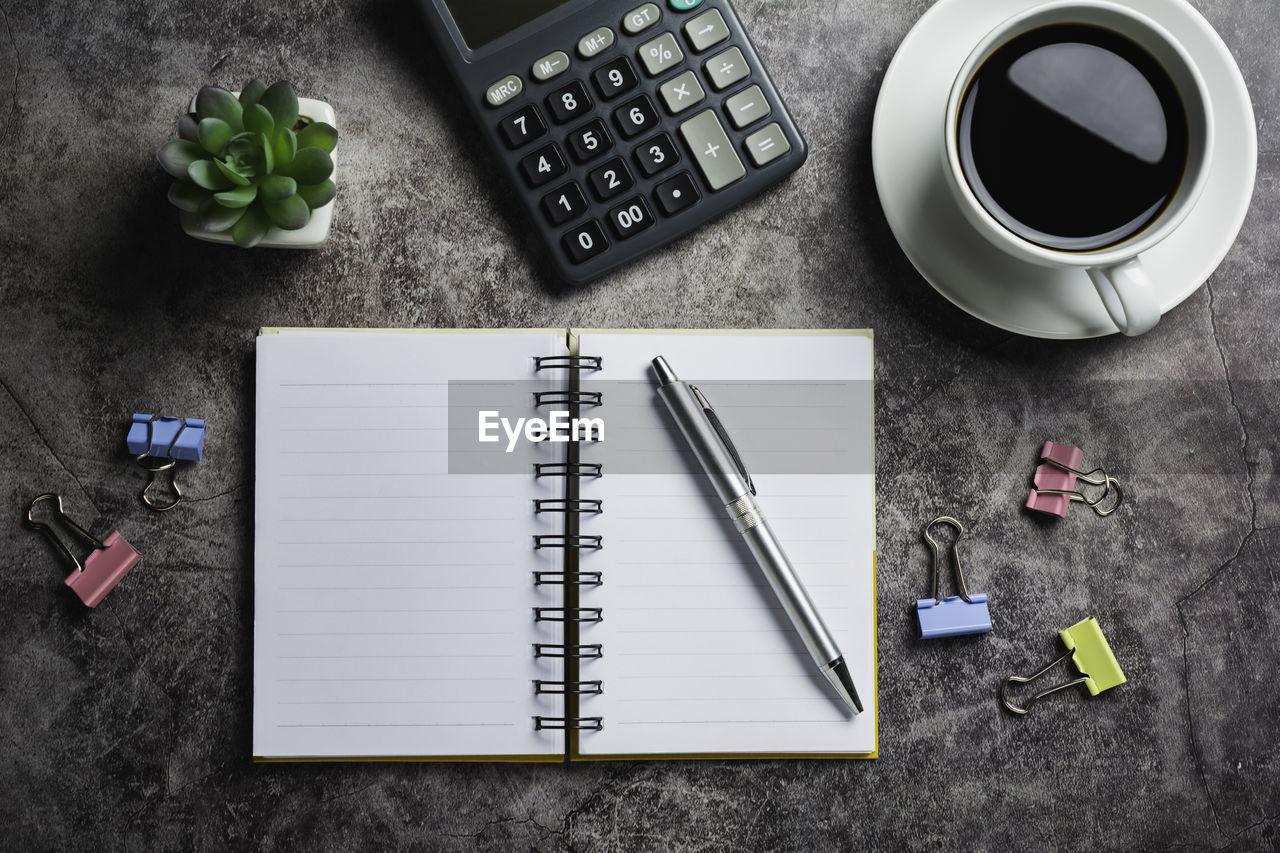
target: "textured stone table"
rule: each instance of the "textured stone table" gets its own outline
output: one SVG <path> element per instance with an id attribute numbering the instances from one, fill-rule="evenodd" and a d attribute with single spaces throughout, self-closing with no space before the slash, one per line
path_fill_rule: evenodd
<path id="1" fill-rule="evenodd" d="M 1280 702 L 1273 682 L 1280 659 L 1280 513 L 1276 460 L 1280 229 L 1280 5 L 1271 0 L 1196 0 L 1238 57 L 1255 99 L 1261 154 L 1257 196 L 1239 243 L 1206 287 L 1142 339 L 1053 344 L 1012 336 L 970 319 L 937 297 L 899 252 L 880 211 L 871 178 L 869 128 L 878 85 L 895 48 L 928 1 L 741 2 L 740 9 L 812 146 L 811 162 L 788 183 L 681 243 L 589 289 L 565 292 L 546 286 L 463 111 L 432 54 L 411 2 L 202 3 L 0 2 L 0 462 L 4 472 L 0 617 L 0 846 L 126 849 L 363 848 L 574 850 L 906 849 L 1275 848 L 1280 796 Z M 252 593 L 253 343 L 258 326 L 569 326 L 873 327 L 876 331 L 881 753 L 879 761 L 628 763 L 599 766 L 255 765 L 250 762 Z M 335 105 L 341 126 L 339 206 L 331 242 L 316 253 L 244 252 L 195 243 L 180 232 L 152 151 L 172 133 L 177 111 L 202 83 L 236 86 L 251 76 L 283 78 Z M 98 612 L 87 612 L 60 586 L 64 567 L 47 543 L 18 524 L 28 500 L 41 490 L 62 492 L 71 513 L 97 532 L 120 526 L 146 561 Z M 982 639 L 925 645 L 912 638 L 910 604 L 928 584 L 921 524 L 947 511 L 969 523 L 965 555 L 973 586 L 991 593 L 997 632 Z M 1055 631 L 1092 612 L 1102 620 L 1130 682 L 1093 700 L 1071 690 L 1017 720 L 997 708 L 999 681 L 1056 656 Z M 136 409 L 206 417 L 211 425 L 207 457 L 186 476 L 192 501 L 167 517 L 147 513 L 136 500 L 141 480 L 120 446 L 128 414 Z M 1051 436 L 1077 441 L 1128 485 L 1127 507 L 1105 522 L 1080 511 L 1054 527 L 1018 511 L 1038 443 Z"/>

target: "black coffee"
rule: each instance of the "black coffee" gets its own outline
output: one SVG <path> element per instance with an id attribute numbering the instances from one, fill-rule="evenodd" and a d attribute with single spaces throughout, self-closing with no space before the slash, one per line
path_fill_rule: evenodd
<path id="1" fill-rule="evenodd" d="M 1007 228 L 1026 240 L 1060 251 L 1093 251 L 1114 245 L 1142 231 L 1162 214 L 1180 185 L 1188 160 L 1188 128 L 1185 110 L 1170 77 L 1153 56 L 1128 38 L 1090 25 L 1054 25 L 1027 32 L 999 48 L 978 70 L 962 102 L 958 132 L 959 151 L 966 179 L 985 208 Z"/>

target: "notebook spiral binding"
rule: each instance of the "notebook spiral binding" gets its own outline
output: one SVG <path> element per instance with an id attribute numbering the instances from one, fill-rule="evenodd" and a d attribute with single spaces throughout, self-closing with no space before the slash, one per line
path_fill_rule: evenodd
<path id="1" fill-rule="evenodd" d="M 579 590 L 603 584 L 602 572 L 579 570 L 580 554 L 603 549 L 602 536 L 579 534 L 580 519 L 603 513 L 602 501 L 579 498 L 578 491 L 582 480 L 603 477 L 603 465 L 579 461 L 579 446 L 575 441 L 565 462 L 534 464 L 534 478 L 563 477 L 568 485 L 564 498 L 534 500 L 534 516 L 546 513 L 562 514 L 566 522 L 563 535 L 533 535 L 534 550 L 561 549 L 566 554 L 563 570 L 533 572 L 535 586 L 560 586 L 564 588 L 563 607 L 534 607 L 534 622 L 563 623 L 565 636 L 563 643 L 535 643 L 533 651 L 535 658 L 559 658 L 565 662 L 566 673 L 561 680 L 534 680 L 534 694 L 564 696 L 563 716 L 537 716 L 533 718 L 535 730 L 598 731 L 603 727 L 603 717 L 579 715 L 579 698 L 602 694 L 602 680 L 582 680 L 577 678 L 576 662 L 603 657 L 602 643 L 578 643 L 579 626 L 603 621 L 602 608 L 579 607 Z M 602 392 L 581 391 L 579 383 L 580 372 L 601 370 L 604 362 L 599 356 L 566 356 L 534 357 L 535 371 L 567 370 L 567 384 L 563 390 L 534 393 L 534 407 L 558 406 L 568 408 L 575 417 L 581 408 L 602 406 Z"/>

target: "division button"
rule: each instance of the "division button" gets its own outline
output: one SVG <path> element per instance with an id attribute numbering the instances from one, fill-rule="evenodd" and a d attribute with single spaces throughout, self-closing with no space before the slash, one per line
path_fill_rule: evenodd
<path id="1" fill-rule="evenodd" d="M 736 46 L 719 54 L 706 62 L 704 66 L 707 75 L 716 91 L 721 91 L 748 77 L 750 73 L 750 69 L 742 53 Z"/>
<path id="2" fill-rule="evenodd" d="M 661 18 L 660 8 L 655 3 L 646 3 L 626 14 L 623 21 L 623 30 L 630 35 L 635 35 L 656 24 Z"/>
<path id="3" fill-rule="evenodd" d="M 661 85 L 659 91 L 670 113 L 674 115 L 691 108 L 705 99 L 705 93 L 693 71 L 687 71 Z"/>
<path id="4" fill-rule="evenodd" d="M 721 14 L 718 10 L 712 9 L 693 18 L 684 25 L 686 35 L 696 52 L 701 52 L 728 39 L 730 35 L 730 31 Z"/>
<path id="5" fill-rule="evenodd" d="M 562 242 L 570 261 L 575 264 L 581 264 L 603 253 L 609 248 L 609 244 L 599 223 L 595 220 L 591 220 L 564 235 Z"/>
<path id="6" fill-rule="evenodd" d="M 523 82 L 517 75 L 511 75 L 489 86 L 486 93 L 486 101 L 492 107 L 500 106 L 521 94 L 523 90 Z"/>
<path id="7" fill-rule="evenodd" d="M 747 137 L 745 144 L 750 157 L 756 166 L 763 166 L 783 156 L 791 150 L 791 146 L 779 125 L 775 122 Z"/>
<path id="8" fill-rule="evenodd" d="M 553 78 L 567 71 L 570 66 L 570 58 L 564 51 L 556 51 L 536 61 L 533 65 L 531 73 L 536 80 L 544 82 Z"/>
<path id="9" fill-rule="evenodd" d="M 723 127 L 712 110 L 707 110 L 680 125 L 680 131 L 710 188 L 715 192 L 743 178 L 746 173 L 745 167 L 737 155 Z"/>
<path id="10" fill-rule="evenodd" d="M 689 208 L 700 200 L 700 196 L 692 177 L 689 172 L 681 172 L 672 178 L 658 185 L 654 192 L 654 196 L 659 208 L 665 216 L 671 216 Z"/>
<path id="11" fill-rule="evenodd" d="M 760 87 L 755 85 L 727 99 L 724 106 L 726 113 L 734 127 L 739 129 L 744 128 L 768 116 L 771 112 L 771 108 Z"/>
<path id="12" fill-rule="evenodd" d="M 615 37 L 613 31 L 607 27 L 601 27 L 579 40 L 577 47 L 579 55 L 586 59 L 592 58 L 611 47 L 614 43 Z"/>

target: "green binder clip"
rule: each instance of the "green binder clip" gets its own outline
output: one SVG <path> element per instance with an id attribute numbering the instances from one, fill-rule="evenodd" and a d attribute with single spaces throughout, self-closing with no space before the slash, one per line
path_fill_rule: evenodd
<path id="1" fill-rule="evenodd" d="M 1127 680 L 1115 656 L 1096 619 L 1089 617 L 1059 633 L 1060 637 L 1067 649 L 1066 653 L 1030 677 L 1011 676 L 1002 685 L 1000 695 L 1002 703 L 1006 709 L 1017 715 L 1026 715 L 1031 704 L 1047 695 L 1082 683 L 1092 696 L 1122 684 Z M 1037 693 L 1021 707 L 1012 703 L 1006 693 L 1012 683 L 1028 683 L 1041 677 L 1070 656 L 1082 677 Z"/>

